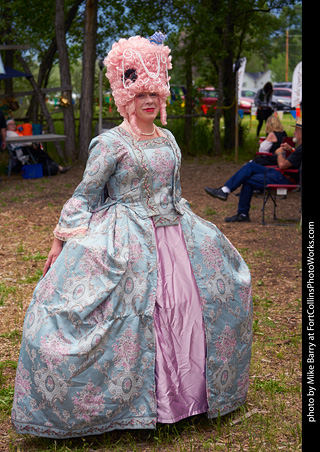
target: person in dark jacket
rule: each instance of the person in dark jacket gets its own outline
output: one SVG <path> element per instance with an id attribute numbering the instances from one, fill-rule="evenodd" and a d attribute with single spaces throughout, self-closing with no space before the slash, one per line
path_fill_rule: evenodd
<path id="1" fill-rule="evenodd" d="M 267 82 L 264 87 L 258 90 L 255 96 L 254 102 L 257 109 L 257 118 L 258 122 L 257 131 L 257 135 L 258 137 L 263 124 L 263 122 L 267 120 L 269 116 L 271 116 L 273 112 L 272 103 L 273 86 L 271 82 Z"/>

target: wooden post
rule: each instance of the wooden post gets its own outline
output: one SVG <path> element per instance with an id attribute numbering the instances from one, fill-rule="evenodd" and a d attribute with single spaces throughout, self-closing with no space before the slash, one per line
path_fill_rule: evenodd
<path id="1" fill-rule="evenodd" d="M 289 31 L 287 28 L 286 33 L 286 71 L 285 80 L 287 83 L 288 79 L 288 75 L 289 59 Z"/>

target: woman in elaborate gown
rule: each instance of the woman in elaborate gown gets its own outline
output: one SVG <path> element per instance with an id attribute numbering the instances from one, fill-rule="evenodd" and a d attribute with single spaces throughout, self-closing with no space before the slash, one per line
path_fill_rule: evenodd
<path id="1" fill-rule="evenodd" d="M 153 124 L 159 111 L 162 124 L 166 124 L 166 99 L 169 94 L 170 49 L 162 43 L 162 36 L 156 33 L 150 40 L 137 36 L 114 44 L 105 62 L 115 102 L 124 120 L 122 124 L 92 140 L 83 179 L 62 209 L 52 248 L 26 314 L 16 378 L 12 422 L 17 432 L 54 438 L 64 438 L 103 433 L 114 429 L 155 428 L 157 422 L 172 423 L 186 417 L 206 412 L 210 418 L 225 414 L 244 404 L 248 389 L 252 336 L 252 309 L 250 273 L 240 254 L 214 225 L 195 215 L 181 195 L 179 176 L 181 157 L 176 141 L 170 132 Z M 103 197 L 106 183 L 108 198 Z"/>

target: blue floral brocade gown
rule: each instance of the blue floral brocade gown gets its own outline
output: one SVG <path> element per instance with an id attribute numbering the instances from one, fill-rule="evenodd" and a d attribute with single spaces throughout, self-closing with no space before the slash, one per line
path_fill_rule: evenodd
<path id="1" fill-rule="evenodd" d="M 93 139 L 90 146 L 88 162 L 81 182 L 63 208 L 54 234 L 66 243 L 56 262 L 38 283 L 26 314 L 16 378 L 12 422 L 17 432 L 56 438 L 62 438 L 98 434 L 115 429 L 140 428 L 155 428 L 157 422 L 173 422 L 196 413 L 207 412 L 210 417 L 226 414 L 244 403 L 248 389 L 252 336 L 252 309 L 250 273 L 241 256 L 224 235 L 212 224 L 195 215 L 181 196 L 179 177 L 181 155 L 172 134 L 164 130 L 166 137 L 136 142 L 124 129 L 118 127 Z M 108 199 L 103 199 L 104 185 L 107 181 Z"/>

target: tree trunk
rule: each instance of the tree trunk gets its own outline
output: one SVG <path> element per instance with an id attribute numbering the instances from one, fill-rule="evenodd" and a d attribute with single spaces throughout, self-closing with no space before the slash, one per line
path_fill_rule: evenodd
<path id="1" fill-rule="evenodd" d="M 13 20 L 12 16 L 12 12 L 10 6 L 10 0 L 5 0 L 3 5 L 3 9 L 2 11 L 3 17 L 0 19 L 4 21 L 4 35 L 10 36 L 12 32 L 12 27 L 11 25 Z M 14 52 L 13 50 L 6 50 L 4 54 L 4 65 L 13 68 L 13 64 Z M 11 97 L 13 92 L 13 82 L 12 78 L 4 79 L 5 90 L 5 94 Z"/>
<path id="2" fill-rule="evenodd" d="M 83 49 L 82 82 L 80 108 L 79 141 L 79 161 L 86 162 L 88 155 L 88 147 L 92 138 L 93 103 L 95 66 L 96 60 L 96 43 L 97 21 L 97 8 L 98 0 L 86 0 L 85 19 Z"/>
<path id="3" fill-rule="evenodd" d="M 221 65 L 223 72 L 223 77 L 225 104 L 226 108 L 224 110 L 225 131 L 224 138 L 224 148 L 227 152 L 233 150 L 235 146 L 235 78 L 233 69 L 234 53 L 233 42 L 232 38 L 234 34 L 234 25 L 230 13 L 226 18 L 226 24 L 223 41 L 224 52 L 226 56 L 221 60 Z"/>
<path id="4" fill-rule="evenodd" d="M 233 71 L 233 58 L 231 54 L 223 61 L 224 67 L 224 84 L 225 88 L 226 88 L 224 92 L 225 96 L 225 105 L 229 107 L 224 110 L 225 131 L 224 140 L 224 149 L 227 151 L 233 150 L 235 146 L 235 75 Z"/>
<path id="5" fill-rule="evenodd" d="M 39 67 L 39 71 L 38 75 L 37 84 L 40 87 L 46 87 L 46 84 L 44 82 L 45 79 L 48 79 L 48 75 L 49 75 L 52 68 L 53 63 L 55 54 L 57 50 L 56 38 L 54 37 L 50 45 L 45 54 Z M 33 122 L 38 122 L 38 105 L 37 96 L 33 95 L 30 101 L 30 105 L 27 112 L 27 116 L 31 117 Z"/>
<path id="6" fill-rule="evenodd" d="M 223 114 L 222 106 L 224 105 L 223 81 L 223 72 L 220 64 L 216 66 L 218 74 L 218 94 L 217 109 L 215 110 L 214 117 L 213 131 L 214 143 L 214 153 L 217 157 L 222 155 L 222 148 L 220 128 L 220 121 Z"/>
<path id="7" fill-rule="evenodd" d="M 54 126 L 50 113 L 48 112 L 46 104 L 42 94 L 38 86 L 33 77 L 34 76 L 32 76 L 28 78 L 28 79 L 32 86 L 35 92 L 39 102 L 42 112 L 47 120 L 49 131 L 52 134 L 56 134 Z M 17 58 L 20 62 L 25 72 L 31 74 L 31 72 L 27 63 L 23 58 L 21 55 L 17 54 Z M 62 148 L 59 142 L 55 142 L 56 149 L 59 154 L 63 159 L 65 162 L 65 156 L 63 152 Z"/>
<path id="8" fill-rule="evenodd" d="M 12 68 L 14 67 L 13 61 L 14 59 L 14 54 L 13 50 L 7 50 L 5 53 L 5 66 Z M 13 90 L 13 79 L 11 78 L 9 78 L 4 80 L 5 90 L 5 94 L 9 96 L 12 96 Z"/>
<path id="9" fill-rule="evenodd" d="M 53 64 L 54 58 L 57 51 L 57 44 L 56 37 L 54 37 L 45 53 L 40 65 L 39 70 L 37 82 L 38 86 L 44 88 L 46 87 Z M 65 33 L 67 33 L 70 28 L 75 17 L 78 11 L 79 5 L 85 1 L 83 0 L 75 0 L 74 3 L 68 12 L 67 17 L 65 23 Z M 27 115 L 32 117 L 34 122 L 37 122 L 37 113 L 38 107 L 37 98 L 33 95 L 31 99 L 30 104 Z"/>
<path id="10" fill-rule="evenodd" d="M 64 86 L 71 85 L 71 79 L 69 63 L 68 50 L 66 42 L 64 11 L 64 0 L 56 0 L 56 8 L 55 23 L 57 47 L 59 54 L 60 80 L 61 85 Z M 76 145 L 75 122 L 73 105 L 72 100 L 72 91 L 65 91 L 62 96 L 66 99 L 66 106 L 63 107 L 64 131 L 67 138 L 65 144 L 67 158 L 73 161 L 76 155 Z"/>

